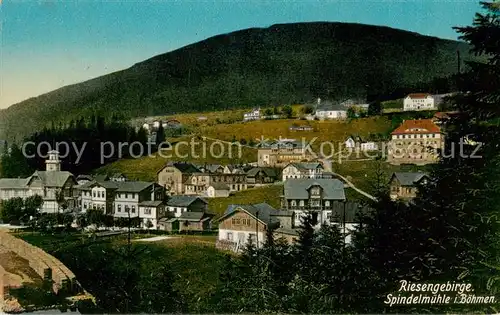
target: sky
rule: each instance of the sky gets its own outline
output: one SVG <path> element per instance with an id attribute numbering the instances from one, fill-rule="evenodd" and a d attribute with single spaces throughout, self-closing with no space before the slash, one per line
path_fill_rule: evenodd
<path id="1" fill-rule="evenodd" d="M 81 1 L 71 0 L 58 1 L 40 0 L 0 0 L 0 109 L 21 101 L 53 90 L 63 86 L 87 80 L 102 75 L 127 68 L 136 63 L 154 56 L 212 36 L 250 27 L 266 27 L 278 23 L 322 21 L 350 22 L 377 25 L 382 25 L 448 39 L 458 39 L 452 27 L 470 25 L 476 12 L 480 9 L 478 0 L 340 0 L 319 1 L 307 0 L 290 0 L 286 1 L 270 0 L 249 1 L 227 0 L 222 1 L 126 0 Z"/>

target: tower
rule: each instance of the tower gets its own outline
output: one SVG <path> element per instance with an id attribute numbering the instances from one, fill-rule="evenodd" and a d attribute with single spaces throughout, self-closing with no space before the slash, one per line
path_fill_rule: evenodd
<path id="1" fill-rule="evenodd" d="M 46 166 L 46 171 L 60 171 L 61 169 L 61 162 L 59 159 L 59 152 L 54 150 L 48 152 L 48 158 L 45 162 Z"/>

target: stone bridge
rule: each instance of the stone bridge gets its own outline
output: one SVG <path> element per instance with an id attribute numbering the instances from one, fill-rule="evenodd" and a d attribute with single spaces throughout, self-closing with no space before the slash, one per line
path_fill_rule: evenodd
<path id="1" fill-rule="evenodd" d="M 41 249 L 26 242 L 10 234 L 6 231 L 0 230 L 0 246 L 4 252 L 11 252 L 24 259 L 28 262 L 30 268 L 36 272 L 43 280 L 51 284 L 54 293 L 62 292 L 71 295 L 77 295 L 83 293 L 83 289 L 77 281 L 75 275 L 63 264 L 59 260 L 45 252 Z M 3 267 L 0 270 L 2 273 L 0 277 L 0 298 L 5 297 L 10 287 L 18 287 L 20 284 L 13 284 L 9 274 Z"/>

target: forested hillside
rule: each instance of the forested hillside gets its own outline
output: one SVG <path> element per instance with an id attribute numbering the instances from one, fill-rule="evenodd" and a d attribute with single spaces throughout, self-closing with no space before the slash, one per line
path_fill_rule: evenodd
<path id="1" fill-rule="evenodd" d="M 301 103 L 320 97 L 339 99 L 346 97 L 359 97 L 402 94 L 413 89 L 430 89 L 424 84 L 431 82 L 435 92 L 445 92 L 449 88 L 446 80 L 438 80 L 457 72 L 457 50 L 461 51 L 462 60 L 469 59 L 468 46 L 464 43 L 436 38 L 384 27 L 355 24 L 318 22 L 275 25 L 268 28 L 253 28 L 213 37 L 136 64 L 128 69 L 62 88 L 14 105 L 0 112 L 0 138 L 21 140 L 25 136 L 54 122 L 67 121 L 92 114 L 109 116 L 117 112 L 127 117 L 136 117 L 194 111 L 207 111 L 263 105 Z"/>

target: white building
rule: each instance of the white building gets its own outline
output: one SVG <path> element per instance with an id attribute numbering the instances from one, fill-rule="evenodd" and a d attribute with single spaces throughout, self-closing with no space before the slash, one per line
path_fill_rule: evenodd
<path id="1" fill-rule="evenodd" d="M 282 180 L 285 181 L 288 179 L 309 178 L 322 178 L 322 176 L 324 169 L 321 163 L 314 162 L 312 163 L 291 163 L 285 166 L 282 172 Z"/>
<path id="2" fill-rule="evenodd" d="M 176 217 L 180 217 L 184 212 L 206 212 L 208 209 L 207 205 L 207 201 L 197 196 L 176 195 L 170 197 L 166 204 L 166 213 L 169 213 Z"/>
<path id="3" fill-rule="evenodd" d="M 46 171 L 35 171 L 29 178 L 4 178 L 0 179 L 0 200 L 7 200 L 13 198 L 19 197 L 24 199 L 31 196 L 38 195 L 43 198 L 43 203 L 40 209 L 40 213 L 56 213 L 62 211 L 64 206 L 69 210 L 75 207 L 77 196 L 74 192 L 74 188 L 77 184 L 75 177 L 69 172 L 65 171 L 61 171 L 61 164 L 58 151 L 49 151 L 48 158 L 45 163 L 46 165 Z M 64 202 L 56 197 L 60 194 L 64 197 Z"/>
<path id="4" fill-rule="evenodd" d="M 328 119 L 347 119 L 347 108 L 341 104 L 335 104 L 331 102 L 327 101 L 323 101 L 320 99 L 318 99 L 315 115 L 316 118 L 321 120 Z"/>
<path id="5" fill-rule="evenodd" d="M 256 108 L 258 109 L 253 109 L 251 112 L 245 113 L 244 114 L 243 122 L 244 121 L 259 120 L 261 117 L 260 108 Z"/>
<path id="6" fill-rule="evenodd" d="M 428 110 L 433 110 L 435 109 L 435 105 L 434 98 L 433 96 L 427 93 L 412 93 L 405 97 L 404 102 L 404 111 Z"/>
<path id="7" fill-rule="evenodd" d="M 215 182 L 208 186 L 206 193 L 207 197 L 211 198 L 218 197 L 229 197 L 230 193 L 230 186 L 224 183 L 219 183 Z"/>
<path id="8" fill-rule="evenodd" d="M 374 151 L 378 150 L 378 144 L 376 142 L 370 141 L 372 142 L 365 142 L 361 143 L 360 148 L 363 151 Z"/>
<path id="9" fill-rule="evenodd" d="M 77 187 L 80 192 L 80 204 L 82 211 L 86 211 L 90 209 L 102 210 L 105 214 L 111 215 L 116 218 L 131 218 L 140 217 L 142 220 L 141 224 L 145 227 L 148 220 L 152 222 L 155 229 L 157 226 L 157 221 L 163 213 L 163 200 L 165 195 L 164 188 L 155 183 L 150 182 L 130 181 L 93 181 Z"/>
<path id="10" fill-rule="evenodd" d="M 152 201 L 144 201 L 139 204 L 139 217 L 142 218 L 142 226 L 146 228 L 158 229 L 158 221 L 163 217 L 164 213 L 164 203 L 160 200 L 154 200 Z M 151 221 L 151 225 L 147 224 Z"/>

